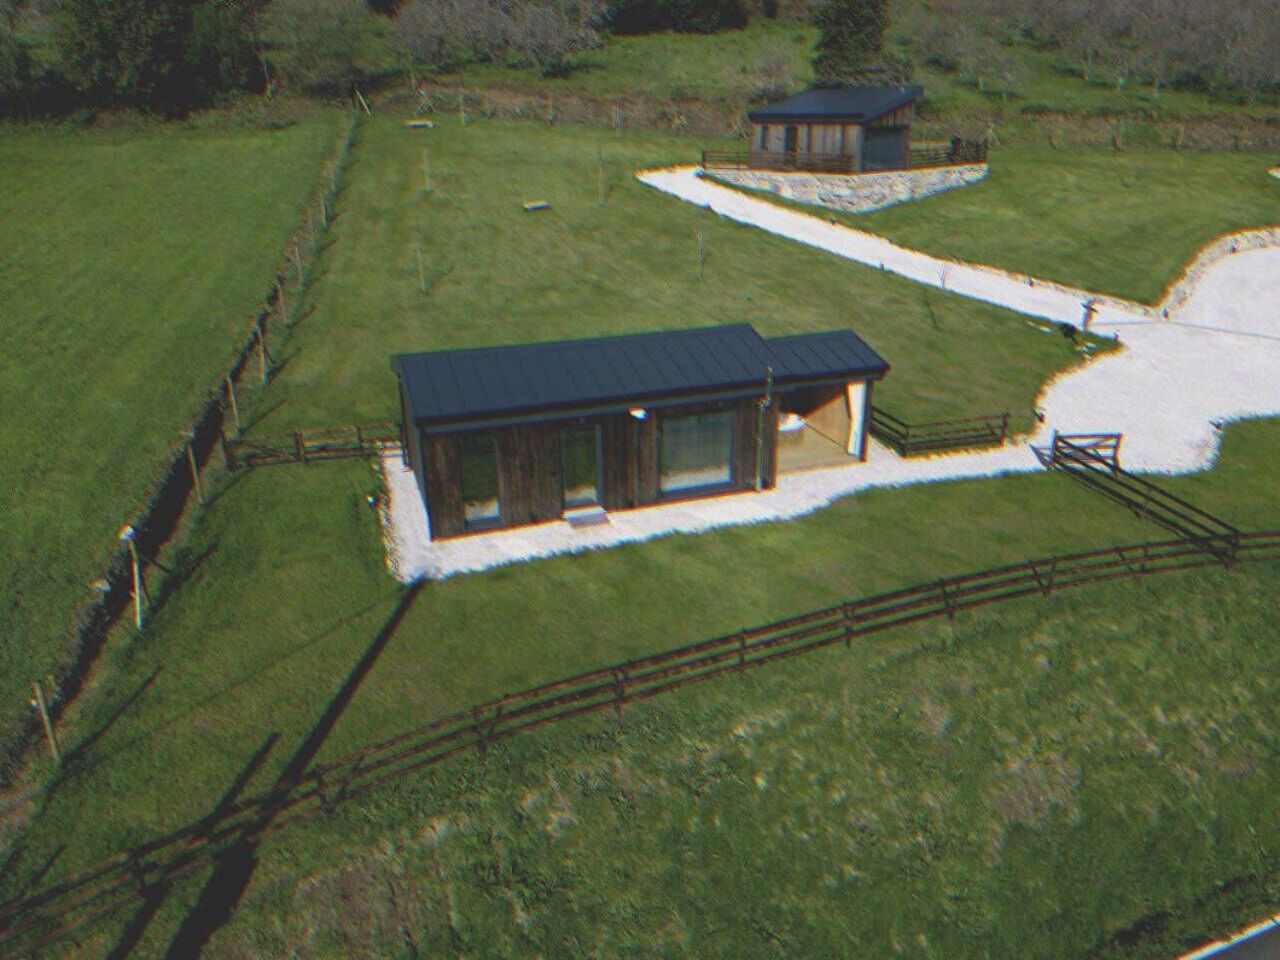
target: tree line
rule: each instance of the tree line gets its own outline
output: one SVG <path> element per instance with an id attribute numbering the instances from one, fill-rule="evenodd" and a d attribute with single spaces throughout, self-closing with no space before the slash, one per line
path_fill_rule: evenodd
<path id="1" fill-rule="evenodd" d="M 386 40 L 415 84 L 423 73 L 446 71 L 474 61 L 533 67 L 547 77 L 563 74 L 608 35 L 659 31 L 712 32 L 743 27 L 752 16 L 809 18 L 819 29 L 813 72 L 819 85 L 910 82 L 913 57 L 968 76 L 979 88 L 1010 92 L 1018 85 L 1027 43 L 1055 53 L 1090 81 L 1149 85 L 1156 99 L 1169 87 L 1238 92 L 1251 102 L 1280 86 L 1280 3 L 1275 0 L 0 0 L 0 115 L 125 106 L 171 115 L 211 104 L 223 93 L 245 90 L 269 93 L 282 87 L 312 95 L 348 94 L 370 60 L 386 65 Z M 760 91 L 782 93 L 790 70 L 779 55 Z M 43 25 L 40 44 L 24 39 L 23 23 L 34 19 Z M 892 22 L 905 43 L 886 49 L 885 36 Z"/>
<path id="2" fill-rule="evenodd" d="M 642 33 L 661 30 L 712 32 L 744 26 L 752 15 L 780 0 L 0 0 L 0 115 L 66 110 L 75 105 L 94 107 L 133 106 L 169 115 L 212 104 L 220 93 L 242 90 L 271 91 L 283 84 L 304 93 L 326 95 L 348 92 L 378 35 L 390 34 L 409 66 L 433 71 L 476 60 L 534 66 L 548 76 L 565 71 L 572 57 L 601 43 L 605 32 Z M 24 40 L 22 26 L 27 19 L 40 22 L 41 43 Z"/>
<path id="3" fill-rule="evenodd" d="M 1274 0 L 928 0 L 922 5 L 902 4 L 913 9 L 912 33 L 920 57 L 947 69 L 965 73 L 982 89 L 989 85 L 1008 91 L 1017 86 L 1021 68 L 1013 43 L 1022 38 L 1057 53 L 1066 62 L 1075 66 L 1086 81 L 1112 83 L 1119 91 L 1136 84 L 1148 85 L 1156 102 L 1166 88 L 1192 89 L 1215 94 L 1236 90 L 1252 105 L 1262 94 L 1280 87 L 1280 4 Z"/>

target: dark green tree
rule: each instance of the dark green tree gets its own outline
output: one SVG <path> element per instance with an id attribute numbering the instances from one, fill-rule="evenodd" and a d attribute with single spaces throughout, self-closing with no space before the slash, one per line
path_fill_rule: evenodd
<path id="1" fill-rule="evenodd" d="M 214 0 L 60 0 L 58 39 L 67 74 L 93 105 L 127 105 L 173 114 L 207 103 L 218 90 L 244 83 L 251 69 L 252 55 L 239 6 Z"/>
<path id="2" fill-rule="evenodd" d="M 884 37 L 889 23 L 888 0 L 827 0 L 815 14 L 815 22 L 820 32 L 814 63 L 815 79 L 819 86 L 846 86 L 885 81 Z"/>
<path id="3" fill-rule="evenodd" d="M 0 116 L 18 113 L 26 97 L 30 82 L 29 62 L 25 51 L 7 22 L 0 22 Z"/>

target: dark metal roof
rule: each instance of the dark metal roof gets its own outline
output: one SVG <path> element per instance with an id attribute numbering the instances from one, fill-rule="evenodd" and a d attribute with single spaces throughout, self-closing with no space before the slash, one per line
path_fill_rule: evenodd
<path id="1" fill-rule="evenodd" d="M 738 397 L 762 394 L 770 366 L 777 384 L 883 376 L 889 365 L 851 331 L 764 340 L 749 324 L 582 340 L 401 355 L 393 357 L 393 367 L 404 385 L 414 421 L 429 427 L 460 427 L 624 410 L 667 398 Z"/>
<path id="2" fill-rule="evenodd" d="M 922 86 L 875 88 L 836 88 L 811 90 L 749 114 L 749 119 L 754 122 L 766 123 L 788 121 L 803 121 L 842 120 L 851 122 L 868 123 L 918 100 L 923 94 Z"/>
<path id="3" fill-rule="evenodd" d="M 852 374 L 882 376 L 888 369 L 888 363 L 850 329 L 769 339 L 765 341 L 772 355 L 775 381 L 781 384 L 793 381 L 825 379 Z"/>

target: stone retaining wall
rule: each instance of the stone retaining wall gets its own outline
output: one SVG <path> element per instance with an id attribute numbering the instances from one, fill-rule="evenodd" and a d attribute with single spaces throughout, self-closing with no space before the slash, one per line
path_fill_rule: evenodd
<path id="1" fill-rule="evenodd" d="M 843 175 L 742 170 L 715 170 L 710 174 L 713 178 L 735 187 L 765 191 L 796 202 L 821 206 L 847 213 L 866 213 L 966 186 L 984 179 L 988 173 L 987 164 L 973 164 L 908 171 Z"/>

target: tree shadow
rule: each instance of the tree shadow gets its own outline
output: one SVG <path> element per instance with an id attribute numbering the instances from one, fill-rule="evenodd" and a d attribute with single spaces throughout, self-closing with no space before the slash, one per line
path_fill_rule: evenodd
<path id="1" fill-rule="evenodd" d="M 166 881 L 147 886 L 141 893 L 142 903 L 132 917 L 109 955 L 109 960 L 124 960 L 137 948 L 169 894 L 170 886 Z M 211 826 L 228 813 L 238 797 L 260 769 L 279 739 L 279 733 L 272 732 L 264 740 L 206 818 L 201 823 L 206 826 Z"/>
<path id="2" fill-rule="evenodd" d="M 264 835 L 278 815 L 287 807 L 292 791 L 303 778 L 362 684 L 399 628 L 425 583 L 419 583 L 407 589 L 388 619 L 354 666 L 326 709 L 288 762 L 254 818 L 241 833 L 240 837 L 218 855 L 213 872 L 165 952 L 166 960 L 185 960 L 199 956 L 212 937 L 232 918 L 257 869 L 259 846 Z"/>
<path id="3" fill-rule="evenodd" d="M 149 727 L 147 731 L 147 736 L 155 736 L 209 705 L 220 700 L 249 682 L 261 679 L 264 674 L 284 664 L 294 657 L 369 613 L 386 600 L 388 594 L 382 594 L 376 600 L 341 618 L 299 642 L 276 657 L 261 663 L 231 679 L 197 701 L 185 704 L 184 708 Z M 95 762 L 99 762 L 113 755 L 109 753 L 95 755 Z"/>

